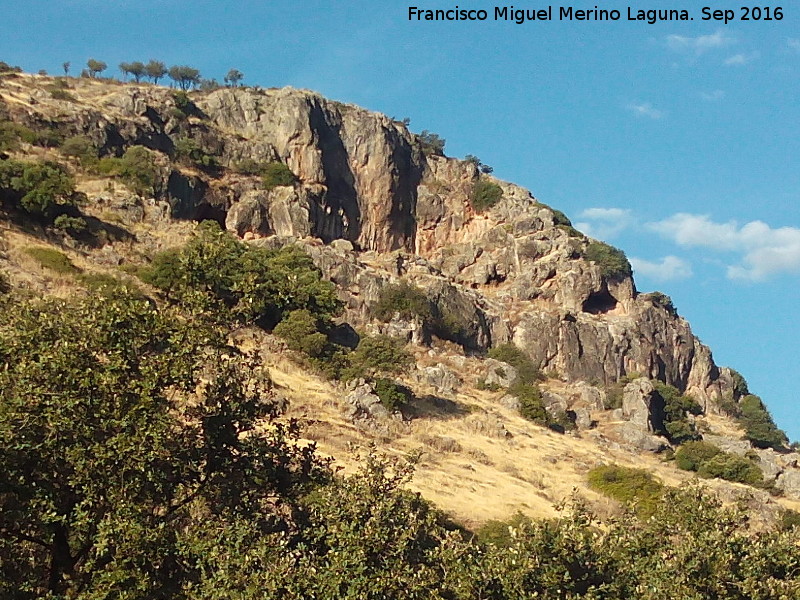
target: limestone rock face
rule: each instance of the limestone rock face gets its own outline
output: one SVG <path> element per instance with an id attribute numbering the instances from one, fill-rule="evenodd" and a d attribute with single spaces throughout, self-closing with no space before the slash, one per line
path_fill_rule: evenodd
<path id="1" fill-rule="evenodd" d="M 457 320 L 452 340 L 474 353 L 511 340 L 528 353 L 543 371 L 555 371 L 567 382 L 605 386 L 635 372 L 690 392 L 713 413 L 715 398 L 731 391 L 731 378 L 719 372 L 708 349 L 693 336 L 688 322 L 637 292 L 633 280 L 626 275 L 604 276 L 600 266 L 584 258 L 591 241 L 566 225 L 563 216 L 535 199 L 527 189 L 480 174 L 474 164 L 424 151 L 420 140 L 401 123 L 354 106 L 331 101 L 313 92 L 288 88 L 266 90 L 241 88 L 191 93 L 189 104 L 179 104 L 172 90 L 150 85 L 107 86 L 97 81 L 74 80 L 75 103 L 52 99 L 46 89 L 20 85 L 10 78 L 0 84 L 0 116 L 39 129 L 47 126 L 64 136 L 81 135 L 90 138 L 104 156 L 119 156 L 136 143 L 155 151 L 162 172 L 155 201 L 168 202 L 172 218 L 218 221 L 242 237 L 278 244 L 302 242 L 326 276 L 340 286 L 348 321 L 367 330 L 387 330 L 424 343 L 433 334 L 418 323 L 377 324 L 368 310 L 386 284 L 404 279 L 424 289 L 430 300 Z M 258 176 L 241 173 L 241 161 L 284 162 L 296 177 L 296 183 L 265 190 Z M 475 211 L 469 198 L 479 176 L 500 187 L 503 199 L 482 214 Z M 188 138 L 217 164 L 188 164 L 174 159 Z M 318 244 L 351 243 L 352 250 Z"/>
<path id="2" fill-rule="evenodd" d="M 664 400 L 656 393 L 652 383 L 647 378 L 641 378 L 631 382 L 624 387 L 622 409 L 623 415 L 631 424 L 651 433 L 664 430 Z"/>

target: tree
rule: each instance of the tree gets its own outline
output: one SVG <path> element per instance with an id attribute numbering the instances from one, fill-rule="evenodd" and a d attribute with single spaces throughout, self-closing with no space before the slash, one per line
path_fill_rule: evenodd
<path id="1" fill-rule="evenodd" d="M 130 74 L 130 69 L 131 63 L 124 62 L 119 64 L 119 69 L 123 76 L 123 81 L 127 80 L 127 76 Z"/>
<path id="2" fill-rule="evenodd" d="M 171 67 L 168 72 L 169 77 L 179 86 L 181 90 L 185 91 L 200 83 L 200 72 L 192 67 L 175 65 Z"/>
<path id="3" fill-rule="evenodd" d="M 88 71 L 91 77 L 97 77 L 99 73 L 103 72 L 107 69 L 107 65 L 105 62 L 96 60 L 91 57 L 87 62 Z"/>
<path id="4" fill-rule="evenodd" d="M 312 449 L 298 446 L 296 425 L 270 422 L 274 413 L 269 379 L 254 360 L 227 346 L 222 333 L 193 318 L 121 292 L 118 296 L 67 302 L 57 300 L 6 305 L 0 316 L 0 497 L 0 597 L 23 600 L 45 597 L 93 599 L 119 594 L 129 598 L 177 598 L 182 587 L 200 576 L 194 570 L 198 549 L 192 544 L 208 522 L 224 530 L 242 520 L 260 537 L 283 529 L 291 511 L 279 508 L 308 491 L 308 486 L 327 477 Z"/>
<path id="5" fill-rule="evenodd" d="M 239 83 L 243 78 L 244 76 L 242 72 L 232 67 L 228 72 L 224 79 L 224 81 L 232 87 L 237 87 Z"/>
<path id="6" fill-rule="evenodd" d="M 134 78 L 138 84 L 145 73 L 145 66 L 142 62 L 138 61 L 134 61 L 128 65 L 128 71 Z"/>
<path id="7" fill-rule="evenodd" d="M 157 84 L 159 79 L 165 76 L 167 72 L 167 70 L 164 63 L 162 62 L 151 59 L 145 66 L 145 72 L 146 76 L 150 78 L 154 84 Z"/>
<path id="8" fill-rule="evenodd" d="M 62 63 L 62 67 L 65 76 L 68 76 L 71 64 L 70 61 L 66 61 Z"/>

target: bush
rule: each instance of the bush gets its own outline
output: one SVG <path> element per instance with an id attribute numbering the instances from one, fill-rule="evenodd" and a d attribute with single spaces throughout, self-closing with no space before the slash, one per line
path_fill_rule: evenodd
<path id="1" fill-rule="evenodd" d="M 537 385 L 533 383 L 527 383 L 517 382 L 508 388 L 509 393 L 517 397 L 519 401 L 519 412 L 522 417 L 537 424 L 544 426 L 550 425 L 550 420 L 542 399 L 541 391 Z"/>
<path id="2" fill-rule="evenodd" d="M 483 179 L 478 179 L 474 184 L 471 196 L 471 204 L 473 208 L 477 213 L 481 213 L 487 210 L 496 204 L 501 200 L 503 195 L 502 188 L 495 183 L 487 181 Z"/>
<path id="3" fill-rule="evenodd" d="M 741 414 L 739 421 L 744 426 L 746 438 L 755 446 L 759 448 L 772 448 L 776 450 L 782 450 L 788 443 L 788 439 L 785 433 L 776 426 L 768 410 L 760 398 L 754 394 L 743 397 L 739 404 Z"/>
<path id="4" fill-rule="evenodd" d="M 285 340 L 290 349 L 303 353 L 311 357 L 318 357 L 322 353 L 327 341 L 327 336 L 319 331 L 317 320 L 307 309 L 292 311 L 282 319 L 274 329 L 274 334 Z"/>
<path id="5" fill-rule="evenodd" d="M 412 401 L 414 396 L 410 389 L 392 380 L 385 378 L 376 378 L 373 382 L 373 388 L 375 393 L 380 399 L 382 405 L 390 411 L 393 412 L 402 410 L 408 403 Z"/>
<path id="6" fill-rule="evenodd" d="M 718 478 L 750 485 L 759 485 L 763 484 L 763 474 L 760 468 L 748 459 L 734 454 L 721 452 L 702 464 L 698 470 L 698 474 L 703 477 Z"/>
<path id="7" fill-rule="evenodd" d="M 11 121 L 2 121 L 0 124 L 0 151 L 13 151 L 18 150 L 20 141 L 30 144 L 35 144 L 38 140 L 37 133 L 25 126 Z"/>
<path id="8" fill-rule="evenodd" d="M 510 532 L 525 529 L 533 528 L 534 524 L 531 518 L 518 512 L 505 520 L 489 520 L 477 530 L 476 534 L 479 541 L 484 544 L 496 546 L 500 548 L 511 548 L 515 543 L 516 537 Z"/>
<path id="9" fill-rule="evenodd" d="M 386 285 L 381 289 L 378 299 L 372 306 L 371 311 L 376 318 L 388 323 L 397 313 L 401 319 L 410 320 L 419 316 L 425 324 L 429 324 L 432 320 L 431 302 L 421 289 L 404 281 L 399 283 Z"/>
<path id="10" fill-rule="evenodd" d="M 60 274 L 70 275 L 78 273 L 79 270 L 64 253 L 54 249 L 45 247 L 30 247 L 23 249 L 25 253 L 36 261 L 40 266 Z"/>
<path id="11" fill-rule="evenodd" d="M 632 268 L 623 251 L 600 241 L 591 241 L 585 252 L 585 258 L 599 266 L 603 277 L 610 279 L 618 279 L 632 276 Z"/>
<path id="12" fill-rule="evenodd" d="M 51 162 L 33 163 L 8 160 L 0 162 L 0 197 L 33 216 L 49 222 L 75 205 L 76 194 L 74 180 L 60 165 Z"/>
<path id="13" fill-rule="evenodd" d="M 159 176 L 159 172 L 155 162 L 154 154 L 145 147 L 136 145 L 128 148 L 122 157 L 118 160 L 116 172 L 125 182 L 131 190 L 140 195 L 153 195 L 156 191 L 156 186 Z"/>
<path id="14" fill-rule="evenodd" d="M 687 414 L 698 415 L 702 414 L 702 408 L 690 395 L 684 395 L 674 387 L 659 381 L 653 381 L 654 388 L 664 401 L 665 427 L 664 432 L 671 443 L 680 444 L 690 441 L 695 441 L 701 438 L 694 425 L 688 421 Z"/>
<path id="15" fill-rule="evenodd" d="M 526 383 L 531 383 L 542 379 L 541 373 L 529 355 L 510 342 L 490 349 L 488 353 L 488 357 L 508 364 L 515 368 L 517 372 L 517 382 Z"/>
<path id="16" fill-rule="evenodd" d="M 83 273 L 79 276 L 78 281 L 89 290 L 103 297 L 113 297 L 120 294 L 132 297 L 144 297 L 140 289 L 133 283 L 110 274 L 93 272 L 94 273 Z"/>
<path id="17" fill-rule="evenodd" d="M 417 137 L 424 154 L 442 155 L 444 151 L 446 140 L 440 137 L 438 134 L 430 132 L 427 130 L 423 130 Z"/>
<path id="18" fill-rule="evenodd" d="M 266 190 L 271 190 L 279 186 L 292 186 L 296 182 L 296 178 L 287 165 L 279 162 L 273 162 L 266 165 L 263 170 L 262 184 Z"/>
<path id="19" fill-rule="evenodd" d="M 195 140 L 189 137 L 184 136 L 179 138 L 174 142 L 175 156 L 178 161 L 190 166 L 195 166 L 204 169 L 216 169 L 219 165 L 217 159 L 211 155 Z"/>
<path id="20" fill-rule="evenodd" d="M 658 291 L 655 291 L 644 295 L 644 297 L 650 300 L 654 304 L 663 308 L 668 311 L 671 315 L 676 316 L 677 312 L 672 300 L 668 295 Z"/>
<path id="21" fill-rule="evenodd" d="M 679 469 L 697 472 L 703 464 L 723 452 L 722 450 L 712 444 L 701 441 L 689 441 L 681 446 L 675 454 L 676 465 Z"/>
<path id="22" fill-rule="evenodd" d="M 78 237 L 86 233 L 88 226 L 86 220 L 81 217 L 74 217 L 63 214 L 55 218 L 53 225 L 57 229 L 61 230 L 71 237 Z"/>
<path id="23" fill-rule="evenodd" d="M 69 92 L 63 89 L 51 89 L 50 94 L 53 99 L 64 101 L 75 102 L 76 98 Z"/>
<path id="24" fill-rule="evenodd" d="M 77 158 L 84 167 L 92 166 L 97 163 L 98 157 L 98 151 L 95 145 L 88 137 L 78 135 L 68 138 L 61 144 L 60 151 L 66 156 Z"/>
<path id="25" fill-rule="evenodd" d="M 266 165 L 266 164 L 260 161 L 248 158 L 241 161 L 237 162 L 232 165 L 232 169 L 239 174 L 255 176 L 258 175 L 263 177 Z"/>
<path id="26" fill-rule="evenodd" d="M 655 511 L 664 493 L 664 486 L 645 470 L 612 465 L 595 467 L 588 474 L 588 481 L 591 488 L 609 497 L 625 504 L 633 505 L 637 513 L 642 516 L 648 516 Z"/>
<path id="27" fill-rule="evenodd" d="M 412 357 L 405 348 L 405 344 L 402 340 L 383 335 L 362 337 L 356 349 L 349 356 L 350 367 L 345 377 L 349 379 L 360 377 L 371 377 L 381 374 L 394 374 L 401 373 L 412 364 Z"/>

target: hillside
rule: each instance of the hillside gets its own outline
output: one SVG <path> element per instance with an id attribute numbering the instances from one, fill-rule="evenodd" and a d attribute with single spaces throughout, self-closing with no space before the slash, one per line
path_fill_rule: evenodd
<path id="1" fill-rule="evenodd" d="M 691 480 L 697 473 L 678 469 L 672 455 L 684 441 L 701 439 L 758 467 L 765 480 L 755 487 L 710 476 L 703 482 L 729 502 L 744 502 L 764 526 L 780 518 L 784 509 L 800 510 L 800 455 L 788 447 L 788 440 L 758 438 L 740 416 L 753 397 L 739 374 L 718 364 L 663 294 L 639 294 L 624 253 L 575 231 L 566 215 L 537 201 L 528 190 L 492 177 L 475 163 L 446 157 L 435 136 L 413 134 L 403 123 L 302 90 L 239 88 L 185 94 L 155 85 L 6 73 L 0 77 L 1 163 L 55 161 L 74 179 L 78 200 L 55 203 L 70 208 L 34 211 L 19 204 L 5 181 L 2 267 L 13 291 L 69 297 L 90 289 L 104 277 L 126 281 L 159 299 L 158 287 L 134 278 L 163 251 L 181 247 L 193 238 L 197 221 L 214 220 L 253 249 L 300 247 L 334 286 L 343 308 L 328 338 L 343 348 L 352 349 L 367 335 L 400 338 L 415 360 L 394 377 L 414 394 L 404 405 L 386 408 L 369 377 L 360 382 L 331 379 L 268 326 L 247 325 L 233 334 L 240 347 L 259 351 L 279 394 L 289 401 L 284 415 L 305 422 L 303 435 L 347 469 L 371 442 L 390 455 L 421 454 L 410 486 L 468 529 L 521 512 L 532 517 L 555 517 L 556 507 L 576 490 L 601 516 L 617 515 L 618 504 L 590 487 L 587 476 L 596 466 L 614 464 L 645 469 L 669 487 Z M 34 246 L 60 250 L 75 266 L 58 272 L 28 251 Z M 517 348 L 539 374 L 523 383 L 520 362 L 515 370 L 508 348 Z M 698 409 L 669 404 L 690 396 Z M 135 163 L 131 148 L 147 148 Z"/>

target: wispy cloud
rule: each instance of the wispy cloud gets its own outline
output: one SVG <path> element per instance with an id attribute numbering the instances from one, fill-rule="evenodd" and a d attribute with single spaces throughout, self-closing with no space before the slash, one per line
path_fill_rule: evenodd
<path id="1" fill-rule="evenodd" d="M 719 89 L 708 92 L 701 92 L 700 95 L 701 99 L 707 102 L 715 102 L 724 99 L 726 95 L 725 91 Z"/>
<path id="2" fill-rule="evenodd" d="M 761 281 L 782 273 L 800 273 L 800 228 L 790 227 L 773 228 L 761 221 L 751 221 L 740 227 L 735 220 L 722 223 L 714 222 L 706 215 L 698 215 L 686 213 L 678 213 L 662 221 L 648 224 L 647 227 L 681 246 L 709 248 L 721 252 L 733 252 L 741 255 L 738 264 L 728 266 L 726 272 L 727 278 L 754 281 Z"/>
<path id="3" fill-rule="evenodd" d="M 634 270 L 635 274 L 641 275 L 655 281 L 661 282 L 679 280 L 688 278 L 692 276 L 692 271 L 691 264 L 675 256 L 670 255 L 663 257 L 659 263 L 633 257 L 629 258 L 629 261 Z"/>
<path id="4" fill-rule="evenodd" d="M 627 106 L 628 110 L 632 111 L 636 117 L 645 117 L 656 120 L 662 119 L 666 116 L 665 112 L 654 107 L 652 104 L 648 103 L 636 104 L 634 103 Z"/>
<path id="5" fill-rule="evenodd" d="M 751 53 L 738 53 L 729 57 L 725 60 L 723 64 L 727 66 L 743 66 L 748 64 L 752 62 L 758 58 L 759 55 L 756 51 Z"/>
<path id="6" fill-rule="evenodd" d="M 581 212 L 578 217 L 582 221 L 575 223 L 575 227 L 588 235 L 597 239 L 607 240 L 613 238 L 632 224 L 634 220 L 630 210 L 618 208 L 590 208 Z"/>
<path id="7" fill-rule="evenodd" d="M 675 35 L 669 35 L 666 39 L 666 43 L 669 48 L 675 51 L 682 52 L 690 52 L 697 55 L 700 55 L 712 49 L 725 47 L 735 43 L 735 39 L 727 34 L 723 30 L 719 30 L 713 34 L 694 37 Z"/>

